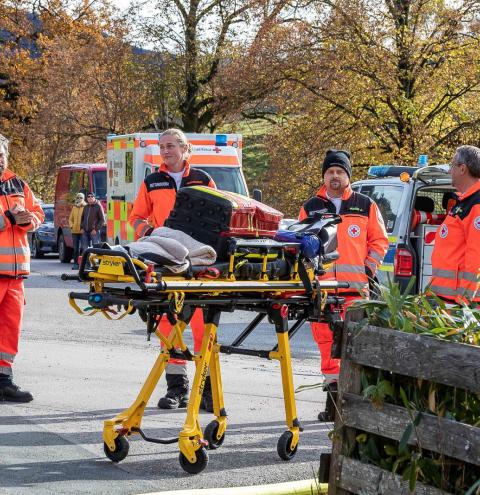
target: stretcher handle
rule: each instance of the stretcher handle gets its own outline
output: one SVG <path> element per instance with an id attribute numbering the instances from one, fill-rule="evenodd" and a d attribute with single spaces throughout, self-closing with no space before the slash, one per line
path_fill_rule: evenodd
<path id="1" fill-rule="evenodd" d="M 142 281 L 134 264 L 131 258 L 128 254 L 123 252 L 110 249 L 96 248 L 87 248 L 83 253 L 80 267 L 79 272 L 79 276 L 82 280 L 89 281 L 91 280 L 87 277 L 86 277 L 84 272 L 86 264 L 90 254 L 120 257 L 124 259 L 129 269 L 132 276 L 139 287 L 143 289 L 147 289 L 146 285 L 158 285 L 156 284 L 146 284 Z"/>
<path id="2" fill-rule="evenodd" d="M 65 274 L 65 273 L 61 275 L 61 280 L 64 281 L 73 280 L 77 281 L 81 281 L 81 280 L 78 274 Z"/>

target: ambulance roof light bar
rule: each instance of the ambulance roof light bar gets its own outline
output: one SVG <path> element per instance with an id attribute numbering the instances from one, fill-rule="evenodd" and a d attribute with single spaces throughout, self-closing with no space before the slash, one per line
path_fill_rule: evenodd
<path id="1" fill-rule="evenodd" d="M 220 147 L 221 146 L 227 146 L 228 142 L 227 141 L 227 135 L 225 134 L 219 134 L 215 135 L 215 145 Z"/>
<path id="2" fill-rule="evenodd" d="M 369 168 L 367 173 L 369 177 L 375 178 L 398 177 L 403 173 L 407 173 L 411 176 L 414 172 L 418 170 L 418 167 L 406 166 L 384 165 L 379 166 L 372 166 Z"/>

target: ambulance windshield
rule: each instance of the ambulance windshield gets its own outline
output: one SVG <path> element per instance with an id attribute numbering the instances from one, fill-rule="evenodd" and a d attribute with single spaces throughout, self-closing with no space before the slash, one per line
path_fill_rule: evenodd
<path id="1" fill-rule="evenodd" d="M 199 167 L 195 167 L 203 170 L 211 176 L 215 182 L 218 189 L 233 192 L 247 196 L 248 194 L 243 177 L 239 167 Z"/>
<path id="2" fill-rule="evenodd" d="M 356 187 L 355 190 L 368 196 L 376 202 L 382 214 L 388 234 L 394 232 L 396 221 L 398 217 L 400 204 L 403 191 L 403 186 L 385 185 L 362 184 L 360 188 Z"/>

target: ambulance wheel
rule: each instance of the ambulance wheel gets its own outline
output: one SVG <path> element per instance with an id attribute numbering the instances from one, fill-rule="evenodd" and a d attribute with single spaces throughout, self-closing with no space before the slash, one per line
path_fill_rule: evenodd
<path id="1" fill-rule="evenodd" d="M 278 441 L 277 446 L 277 453 L 281 459 L 287 461 L 292 459 L 296 455 L 298 444 L 292 451 L 291 446 L 293 437 L 293 433 L 290 431 L 285 431 L 281 436 Z"/>
<path id="2" fill-rule="evenodd" d="M 113 451 L 110 450 L 106 443 L 104 443 L 104 452 L 107 458 L 108 458 L 112 461 L 117 463 L 125 459 L 128 454 L 129 450 L 129 443 L 127 439 L 123 436 L 118 436 L 115 440 L 115 450 Z"/>
<path id="3" fill-rule="evenodd" d="M 217 438 L 217 434 L 219 427 L 219 422 L 215 420 L 211 421 L 206 427 L 204 431 L 204 439 L 208 441 L 208 450 L 214 450 L 218 448 L 223 444 L 225 437 L 225 433 L 219 438 Z"/>
<path id="4" fill-rule="evenodd" d="M 195 463 L 190 463 L 183 453 L 180 452 L 179 457 L 180 464 L 184 471 L 190 474 L 197 474 L 201 472 L 205 469 L 209 461 L 208 452 L 202 447 L 195 452 L 197 458 Z"/>

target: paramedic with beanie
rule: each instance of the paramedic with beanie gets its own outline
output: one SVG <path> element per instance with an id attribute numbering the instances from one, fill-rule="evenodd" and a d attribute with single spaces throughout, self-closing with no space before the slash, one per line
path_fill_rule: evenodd
<path id="1" fill-rule="evenodd" d="M 25 305 L 23 279 L 30 273 L 30 254 L 27 233 L 36 230 L 44 220 L 44 214 L 39 203 L 26 183 L 7 168 L 8 152 L 8 140 L 0 134 L 0 318 L 0 401 L 21 402 L 30 402 L 33 398 L 29 392 L 23 391 L 13 382 L 12 373 L 12 364 L 17 353 L 24 305 Z"/>
<path id="2" fill-rule="evenodd" d="M 339 258 L 321 279 L 324 280 L 333 279 L 349 283 L 349 289 L 340 289 L 342 297 L 346 298 L 342 318 L 347 308 L 357 299 L 369 296 L 369 277 L 373 278 L 377 269 L 382 262 L 388 247 L 388 240 L 382 216 L 375 202 L 368 197 L 352 190 L 350 183 L 352 170 L 349 151 L 331 150 L 327 151 L 322 167 L 323 185 L 314 197 L 310 198 L 302 207 L 299 216 L 300 220 L 318 213 L 337 213 L 343 219 L 337 228 Z M 334 411 L 334 404 L 340 367 L 340 360 L 331 358 L 331 350 L 333 337 L 328 323 L 312 323 L 312 335 L 319 348 L 321 357 L 321 369 L 326 381 L 327 399 L 325 411 L 320 413 L 318 417 L 319 421 L 333 421 Z"/>
<path id="3" fill-rule="evenodd" d="M 136 239 L 150 234 L 154 228 L 162 227 L 174 205 L 177 191 L 180 187 L 202 185 L 216 188 L 215 183 L 208 174 L 201 170 L 191 168 L 187 160 L 190 153 L 191 147 L 184 133 L 177 129 L 168 129 L 160 135 L 159 144 L 162 161 L 158 171 L 152 173 L 146 177 L 141 185 L 128 220 L 134 229 Z M 158 401 L 158 407 L 162 409 L 173 409 L 187 406 L 189 386 L 187 372 L 186 361 L 179 359 L 170 359 L 166 368 L 167 394 Z M 194 340 L 194 352 L 198 352 L 201 348 L 204 331 L 204 324 L 203 313 L 201 309 L 196 309 L 190 322 Z M 207 376 L 201 404 L 201 408 L 213 413 L 213 404 L 210 380 Z M 168 320 L 164 315 L 160 323 L 160 330 L 163 335 L 168 336 L 172 327 Z"/>
<path id="4" fill-rule="evenodd" d="M 465 145 L 457 148 L 451 162 L 450 171 L 453 186 L 457 189 L 457 200 L 448 213 L 442 225 L 437 229 L 432 256 L 432 278 L 430 288 L 436 295 L 450 302 L 480 304 L 480 148 L 473 146 Z"/>

